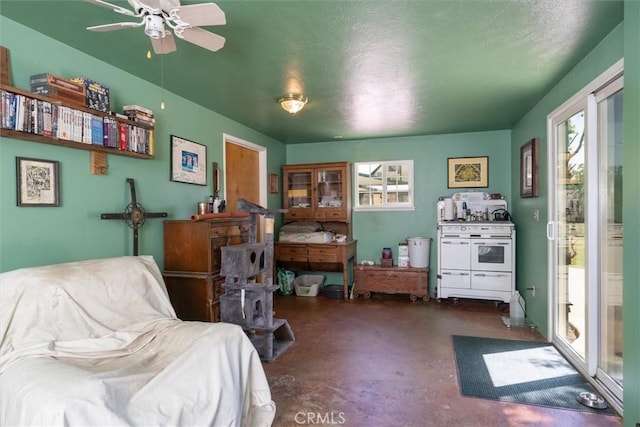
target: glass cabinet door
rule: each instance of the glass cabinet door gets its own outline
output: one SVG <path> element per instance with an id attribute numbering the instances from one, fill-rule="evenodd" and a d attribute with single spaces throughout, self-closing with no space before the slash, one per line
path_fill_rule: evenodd
<path id="1" fill-rule="evenodd" d="M 329 169 L 317 169 L 316 174 L 316 200 L 317 216 L 321 218 L 332 219 L 339 219 L 346 215 L 344 194 L 345 188 L 344 177 L 345 171 L 343 168 L 333 168 Z"/>
<path id="2" fill-rule="evenodd" d="M 286 204 L 285 208 L 289 209 L 289 216 L 292 218 L 304 218 L 312 216 L 313 204 L 312 170 L 297 170 L 286 172 Z"/>

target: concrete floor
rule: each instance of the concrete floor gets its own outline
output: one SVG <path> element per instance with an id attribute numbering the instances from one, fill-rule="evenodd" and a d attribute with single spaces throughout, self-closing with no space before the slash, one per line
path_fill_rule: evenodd
<path id="1" fill-rule="evenodd" d="M 277 410 L 274 426 L 331 425 L 372 427 L 421 426 L 622 426 L 621 417 L 501 402 L 460 396 L 451 335 L 464 335 L 535 341 L 545 341 L 537 331 L 526 327 L 506 328 L 500 317 L 508 314 L 508 305 L 495 307 L 494 302 L 463 300 L 456 304 L 449 300 L 411 303 L 406 296 L 375 294 L 370 300 L 362 298 L 346 301 L 317 297 L 275 296 L 275 317 L 287 319 L 296 338 L 295 343 L 275 361 L 264 364 Z"/>

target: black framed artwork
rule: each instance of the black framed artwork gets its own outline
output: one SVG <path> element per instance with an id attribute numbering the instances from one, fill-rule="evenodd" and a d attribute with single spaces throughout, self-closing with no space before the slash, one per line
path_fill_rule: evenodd
<path id="1" fill-rule="evenodd" d="M 60 206 L 59 161 L 20 157 L 16 157 L 17 193 L 17 205 L 21 207 L 33 206 L 34 207 L 55 207 Z"/>
<path id="2" fill-rule="evenodd" d="M 533 197 L 538 197 L 538 149 L 539 141 L 537 137 L 529 141 L 522 146 L 520 152 L 520 194 L 522 198 Z"/>

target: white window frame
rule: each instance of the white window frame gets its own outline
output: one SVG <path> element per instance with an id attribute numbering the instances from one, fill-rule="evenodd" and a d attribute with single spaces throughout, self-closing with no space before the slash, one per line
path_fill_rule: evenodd
<path id="1" fill-rule="evenodd" d="M 353 210 L 358 212 L 375 211 L 404 211 L 415 210 L 414 201 L 414 164 L 413 160 L 390 160 L 386 161 L 376 161 L 358 162 L 354 163 L 353 171 L 354 175 L 354 198 L 353 196 L 354 204 Z M 378 206 L 361 206 L 359 198 L 359 181 L 358 166 L 365 165 L 379 165 L 383 172 L 382 179 L 382 188 L 383 200 L 386 200 L 387 190 L 386 182 L 388 166 L 401 164 L 408 169 L 408 193 L 409 201 L 402 203 L 384 203 Z"/>

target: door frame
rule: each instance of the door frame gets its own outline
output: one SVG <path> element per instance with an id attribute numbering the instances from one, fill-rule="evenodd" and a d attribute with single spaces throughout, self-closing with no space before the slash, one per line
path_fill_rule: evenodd
<path id="1" fill-rule="evenodd" d="M 624 59 L 620 59 L 547 116 L 547 163 L 548 167 L 547 180 L 547 209 L 548 214 L 547 233 L 548 244 L 547 257 L 548 264 L 547 271 L 548 294 L 547 303 L 547 340 L 555 344 L 559 351 L 584 375 L 597 391 L 604 395 L 618 413 L 623 414 L 623 403 L 603 379 L 597 376 L 597 369 L 600 356 L 600 336 L 598 332 L 600 317 L 600 300 L 595 282 L 600 281 L 600 254 L 598 245 L 593 245 L 593 240 L 599 236 L 600 204 L 599 170 L 600 152 L 599 135 L 594 121 L 590 120 L 589 114 L 597 113 L 597 105 L 595 93 L 616 80 L 624 71 Z M 557 308 L 556 263 L 558 258 L 557 245 L 560 225 L 557 216 L 557 177 L 556 173 L 557 151 L 556 143 L 557 137 L 557 124 L 570 117 L 572 111 L 579 106 L 585 110 L 585 131 L 589 139 L 585 154 L 585 165 L 591 172 L 587 174 L 587 185 L 596 189 L 591 191 L 592 199 L 588 191 L 585 199 L 586 231 L 588 245 L 585 264 L 590 267 L 586 274 L 586 315 L 585 322 L 587 338 L 585 349 L 585 359 L 583 363 L 575 357 L 573 351 L 554 339 L 558 321 L 554 316 Z M 598 302 L 595 307 L 592 302 Z M 622 396 L 621 389 L 618 395 Z"/>
<path id="2" fill-rule="evenodd" d="M 586 99 L 589 94 L 596 91 L 608 82 L 612 80 L 614 76 L 623 72 L 624 68 L 624 59 L 620 59 L 605 71 L 553 111 L 547 115 L 547 163 L 548 167 L 547 180 L 547 216 L 550 220 L 547 224 L 547 232 L 548 244 L 547 259 L 548 263 L 547 280 L 549 285 L 553 284 L 554 276 L 554 271 L 552 267 L 556 259 L 555 247 L 554 242 L 557 237 L 557 221 L 554 220 L 556 207 L 554 198 L 556 186 L 555 164 L 556 158 L 553 142 L 556 138 L 555 134 L 556 130 L 555 123 L 557 116 L 567 114 L 566 112 L 582 99 Z M 548 299 L 547 323 L 548 327 L 547 332 L 547 338 L 550 343 L 553 336 L 553 329 L 554 325 L 553 318 L 554 302 L 550 295 Z"/>

